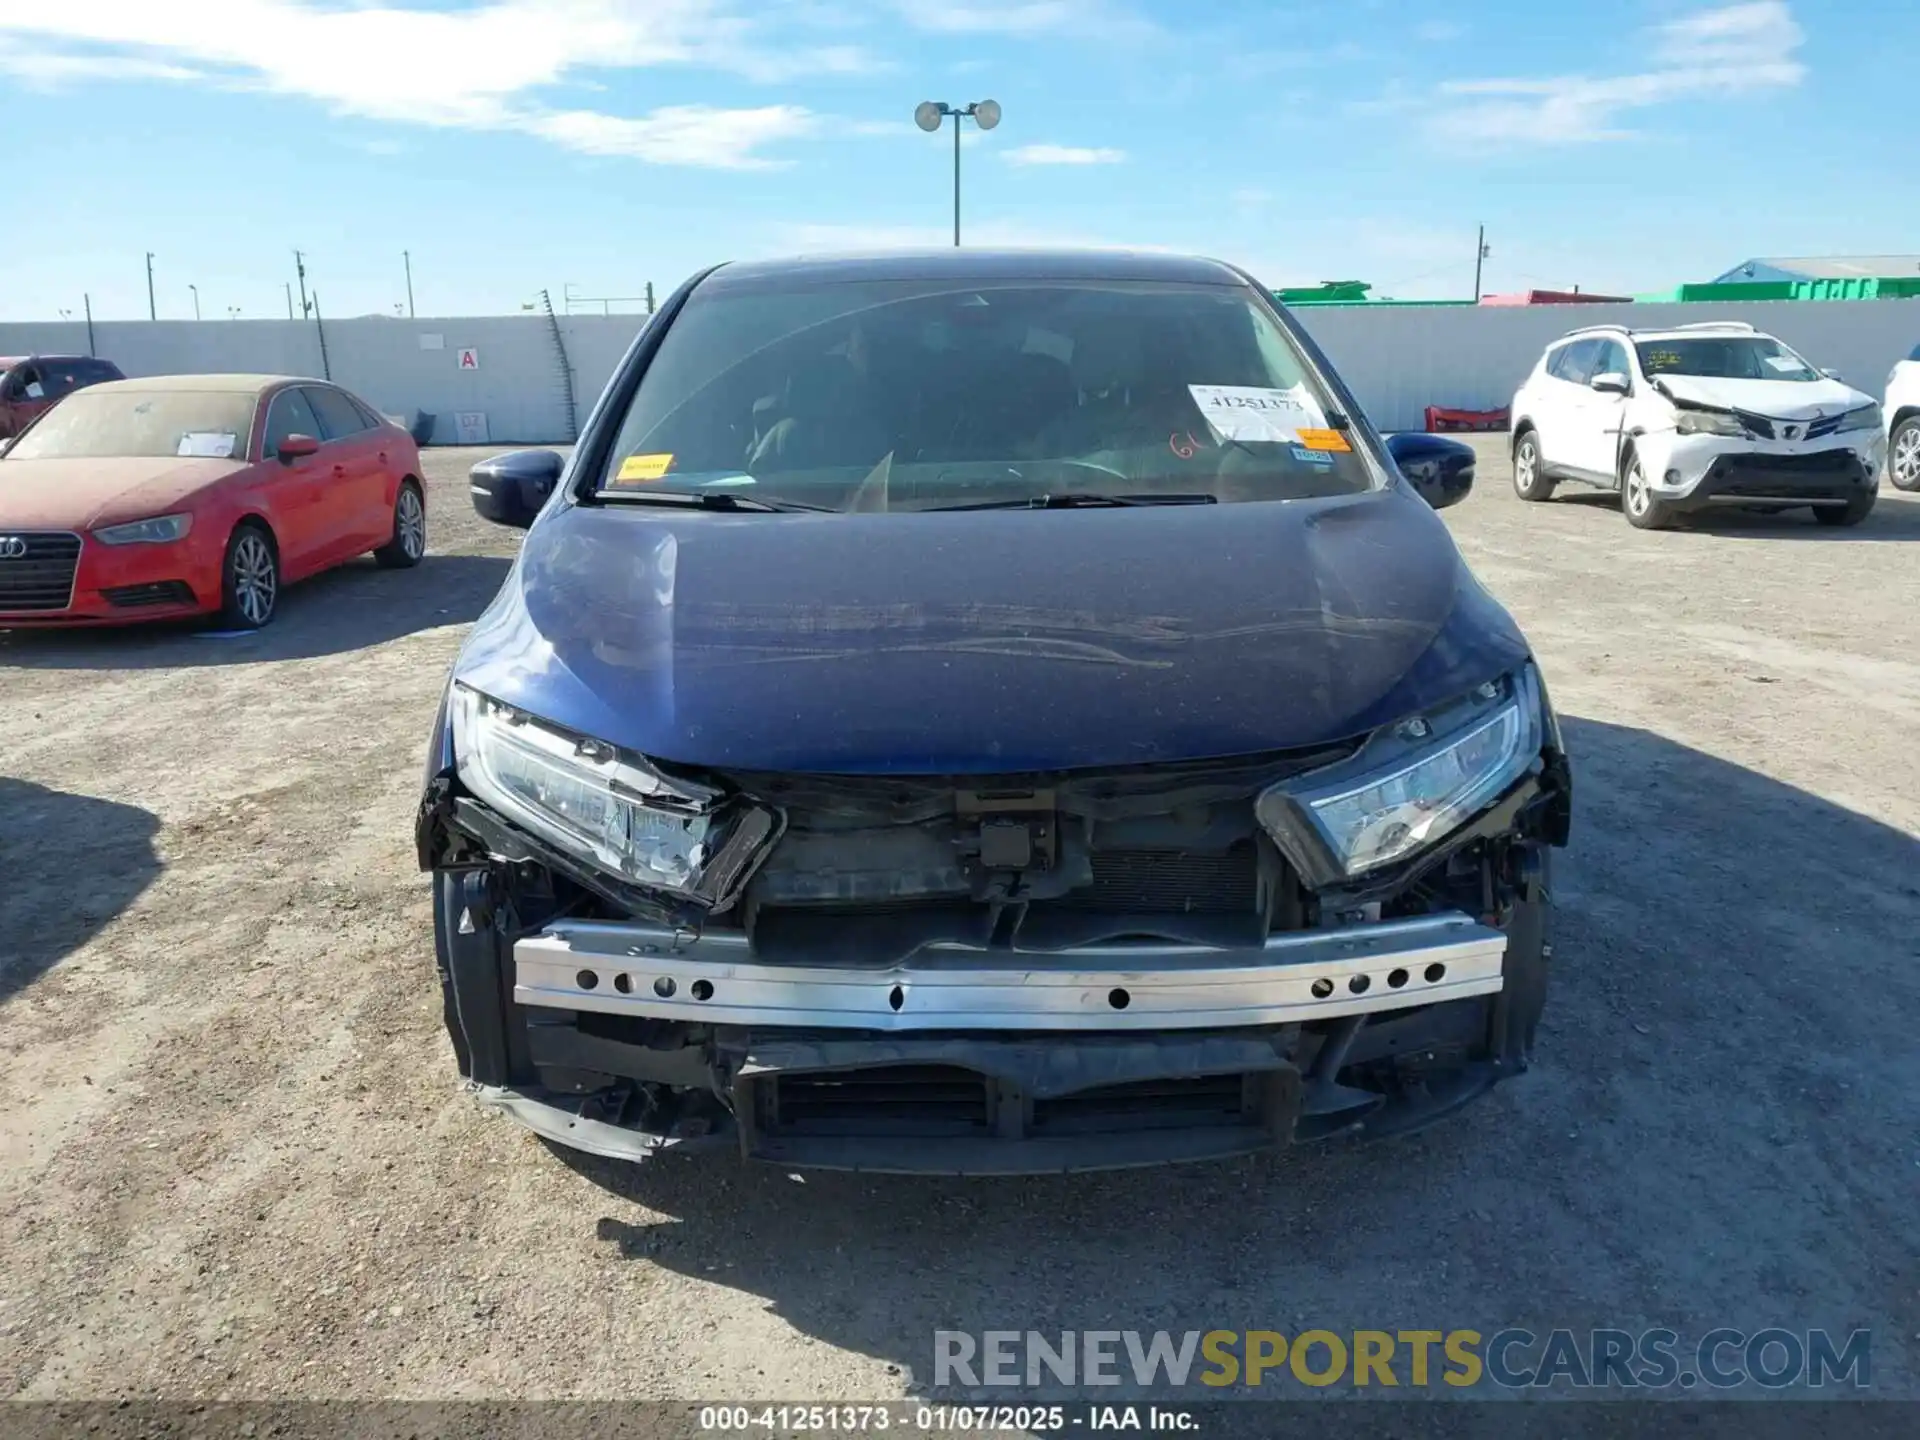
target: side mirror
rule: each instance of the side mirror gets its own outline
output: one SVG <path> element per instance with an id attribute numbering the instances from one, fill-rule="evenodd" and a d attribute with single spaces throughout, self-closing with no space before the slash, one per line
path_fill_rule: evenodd
<path id="1" fill-rule="evenodd" d="M 1628 394 L 1631 383 L 1626 375 L 1616 372 L 1608 372 L 1594 375 L 1590 381 L 1590 386 L 1595 392 L 1622 395 Z"/>
<path id="2" fill-rule="evenodd" d="M 296 432 L 288 435 L 281 440 L 276 453 L 280 463 L 290 465 L 298 460 L 310 457 L 318 452 L 321 444 L 316 437 Z"/>
<path id="3" fill-rule="evenodd" d="M 514 451 L 494 456 L 473 466 L 469 475 L 472 504 L 478 515 L 494 523 L 520 529 L 529 528 L 557 484 L 567 462 L 556 452 L 545 449 Z"/>
<path id="4" fill-rule="evenodd" d="M 1387 437 L 1386 446 L 1398 469 L 1416 491 L 1436 510 L 1456 504 L 1467 497 L 1473 485 L 1477 456 L 1469 444 L 1440 435 L 1421 432 L 1400 432 Z"/>

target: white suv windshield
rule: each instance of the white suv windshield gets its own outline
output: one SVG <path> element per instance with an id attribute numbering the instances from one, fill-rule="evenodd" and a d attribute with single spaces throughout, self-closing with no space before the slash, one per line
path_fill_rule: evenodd
<path id="1" fill-rule="evenodd" d="M 1820 379 L 1820 374 L 1775 339 L 1752 336 L 1712 336 L 1637 341 L 1636 346 L 1643 372 L 1649 376 L 1672 374 L 1710 378 L 1808 382 Z"/>
<path id="2" fill-rule="evenodd" d="M 599 483 L 603 494 L 716 489 L 755 499 L 831 509 L 922 509 L 1014 503 L 1079 494 L 1248 501 L 1334 495 L 1376 489 L 1384 478 L 1280 324 L 1243 287 L 1085 280 L 978 282 L 933 279 L 725 286 L 694 294 L 670 327 L 635 394 Z"/>

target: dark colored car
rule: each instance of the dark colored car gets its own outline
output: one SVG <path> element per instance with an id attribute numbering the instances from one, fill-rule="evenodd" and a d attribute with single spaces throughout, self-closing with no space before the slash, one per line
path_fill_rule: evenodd
<path id="1" fill-rule="evenodd" d="M 0 440 L 18 435 L 32 420 L 64 396 L 86 386 L 125 378 L 114 363 L 88 356 L 38 356 L 0 357 Z"/>
<path id="2" fill-rule="evenodd" d="M 572 455 L 519 451 L 474 468 L 474 504 L 486 517 L 529 529 L 516 566 L 459 654 L 432 737 L 416 842 L 434 883 L 438 968 L 457 1064 L 479 1095 L 555 1142 L 618 1158 L 701 1141 L 790 1166 L 960 1173 L 1062 1171 L 1220 1157 L 1340 1132 L 1390 1133 L 1424 1125 L 1526 1067 L 1548 980 L 1549 852 L 1568 838 L 1571 782 L 1558 727 L 1526 640 L 1469 572 L 1435 509 L 1467 493 L 1473 452 L 1439 436 L 1378 437 L 1312 341 L 1245 274 L 1219 263 L 1159 255 L 959 251 L 721 266 L 686 283 L 631 347 Z"/>

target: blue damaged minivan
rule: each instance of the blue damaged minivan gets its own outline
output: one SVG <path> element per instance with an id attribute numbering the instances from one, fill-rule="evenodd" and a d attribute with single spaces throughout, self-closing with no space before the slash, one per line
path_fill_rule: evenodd
<path id="1" fill-rule="evenodd" d="M 1398 1134 L 1430 1123 L 1527 1067 L 1550 970 L 1550 852 L 1568 841 L 1572 783 L 1560 731 L 1526 637 L 1468 570 L 1437 510 L 1468 495 L 1474 452 L 1442 436 L 1377 434 L 1312 340 L 1246 273 L 1210 260 L 1113 252 L 958 250 L 720 265 L 685 283 L 634 341 L 571 452 L 515 451 L 474 467 L 473 504 L 488 519 L 527 530 L 517 563 L 460 651 L 434 725 L 415 839 L 433 888 L 438 977 L 459 1072 L 477 1096 L 555 1142 L 612 1158 L 715 1145 L 790 1167 L 971 1174 L 1070 1171 L 1224 1157 L 1335 1134 Z"/>

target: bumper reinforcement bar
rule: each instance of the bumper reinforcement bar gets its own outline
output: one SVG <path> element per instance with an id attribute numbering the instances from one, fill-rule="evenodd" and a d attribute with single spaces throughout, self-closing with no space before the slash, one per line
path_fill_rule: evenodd
<path id="1" fill-rule="evenodd" d="M 714 1025 L 879 1031 L 1104 1031 L 1224 1028 L 1315 1021 L 1490 994 L 1501 989 L 1506 936 L 1462 914 L 1450 913 L 1340 929 L 1277 933 L 1260 946 L 1232 949 L 1152 942 L 1116 942 L 1045 952 L 944 945 L 928 947 L 896 964 L 881 967 L 776 965 L 756 962 L 743 934 L 695 935 L 646 925 L 568 921 L 514 943 L 514 1001 L 521 1005 Z"/>

